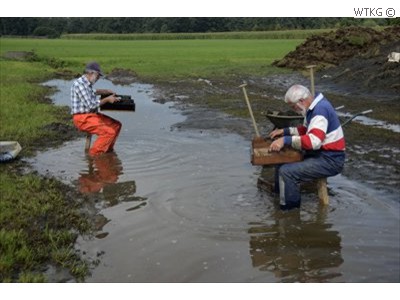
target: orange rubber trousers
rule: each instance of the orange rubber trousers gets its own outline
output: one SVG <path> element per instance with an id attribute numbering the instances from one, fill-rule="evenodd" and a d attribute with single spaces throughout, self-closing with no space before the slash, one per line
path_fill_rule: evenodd
<path id="1" fill-rule="evenodd" d="M 73 122 L 76 127 L 81 131 L 89 133 L 93 135 L 94 134 L 98 136 L 96 140 L 93 144 L 89 151 L 89 155 L 94 156 L 104 153 L 112 151 L 119 134 L 122 126 L 120 122 L 110 117 L 100 113 L 89 113 L 85 114 L 77 114 L 73 115 Z"/>

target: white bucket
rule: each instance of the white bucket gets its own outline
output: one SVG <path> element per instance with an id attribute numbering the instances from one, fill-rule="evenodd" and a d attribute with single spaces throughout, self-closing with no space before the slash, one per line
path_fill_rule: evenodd
<path id="1" fill-rule="evenodd" d="M 22 149 L 21 145 L 16 141 L 0 141 L 0 163 L 5 162 L 11 161 L 11 160 L 15 159 Z"/>

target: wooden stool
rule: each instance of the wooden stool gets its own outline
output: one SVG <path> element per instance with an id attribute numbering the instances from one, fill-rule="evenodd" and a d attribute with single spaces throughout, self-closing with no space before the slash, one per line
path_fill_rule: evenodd
<path id="1" fill-rule="evenodd" d="M 316 180 L 317 186 L 318 195 L 320 200 L 320 203 L 323 205 L 329 205 L 329 199 L 327 187 L 327 178 L 325 177 L 326 178 L 321 178 Z"/>
<path id="2" fill-rule="evenodd" d="M 329 205 L 329 198 L 327 186 L 327 178 L 325 177 L 326 178 L 321 178 L 314 181 L 306 184 L 304 188 L 310 191 L 315 191 L 315 186 L 317 187 L 317 191 L 319 200 L 320 200 L 320 204 L 325 205 Z M 274 189 L 275 190 L 273 181 L 269 181 L 264 178 L 260 177 L 259 176 L 257 183 L 257 187 L 261 189 L 270 193 L 274 193 Z"/>
<path id="3" fill-rule="evenodd" d="M 92 135 L 88 133 L 87 133 L 86 137 L 85 148 L 85 152 L 88 152 L 90 147 Z"/>

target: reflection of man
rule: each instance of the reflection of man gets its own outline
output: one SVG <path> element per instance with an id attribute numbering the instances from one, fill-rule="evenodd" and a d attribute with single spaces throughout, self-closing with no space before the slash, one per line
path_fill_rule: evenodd
<path id="1" fill-rule="evenodd" d="M 298 210 L 288 214 L 278 214 L 274 224 L 266 226 L 252 227 L 249 229 L 250 237 L 250 251 L 253 267 L 257 267 L 262 271 L 269 271 L 284 282 L 325 282 L 342 275 L 332 268 L 340 266 L 343 262 L 341 255 L 341 239 L 338 232 L 330 229 L 332 225 L 324 222 L 324 212 L 318 212 L 317 218 L 322 217 L 318 220 L 312 220 L 302 221 L 300 217 L 300 213 Z"/>
<path id="2" fill-rule="evenodd" d="M 121 162 L 115 153 L 112 152 L 97 156 L 89 159 L 89 174 L 81 174 L 80 178 L 78 179 L 79 183 L 79 191 L 83 193 L 94 193 L 99 192 L 102 188 L 108 184 L 116 183 L 120 174 L 122 173 L 122 166 Z"/>

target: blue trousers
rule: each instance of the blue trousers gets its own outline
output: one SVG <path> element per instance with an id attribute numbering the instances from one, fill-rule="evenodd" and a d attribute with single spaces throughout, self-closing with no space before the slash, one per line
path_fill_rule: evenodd
<path id="1" fill-rule="evenodd" d="M 290 163 L 276 166 L 275 173 L 275 192 L 280 194 L 281 202 L 283 199 L 286 205 L 295 207 L 299 207 L 301 202 L 300 183 L 312 181 L 320 178 L 334 176 L 340 173 L 343 169 L 345 158 L 345 152 L 323 151 L 310 151 L 305 153 L 303 162 Z"/>

